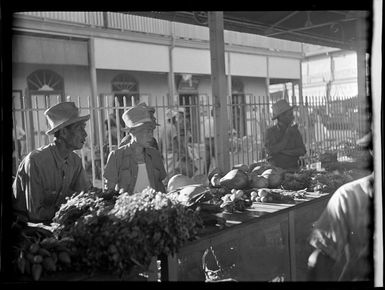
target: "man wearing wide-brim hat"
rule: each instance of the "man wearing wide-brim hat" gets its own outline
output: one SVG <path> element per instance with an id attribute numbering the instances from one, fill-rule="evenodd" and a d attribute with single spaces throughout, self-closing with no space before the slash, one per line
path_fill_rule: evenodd
<path id="1" fill-rule="evenodd" d="M 82 149 L 86 140 L 87 134 L 85 130 L 86 123 L 89 119 L 90 115 L 80 116 L 79 111 L 74 102 L 62 102 L 47 109 L 44 113 L 50 127 L 45 134 L 54 136 L 53 142 L 32 151 L 23 159 L 18 168 L 16 176 L 13 185 L 13 206 L 16 216 L 25 221 L 41 223 L 50 223 L 56 212 L 64 201 L 66 197 L 71 195 L 75 192 L 79 192 L 90 188 L 91 184 L 84 170 L 80 157 L 72 151 Z"/>
<path id="2" fill-rule="evenodd" d="M 165 187 L 162 181 L 166 178 L 166 174 L 160 152 L 150 146 L 153 139 L 153 132 L 155 127 L 154 122 L 149 111 L 145 106 L 137 105 L 127 110 L 123 113 L 122 118 L 126 126 L 123 130 L 127 131 L 130 136 L 128 143 L 115 150 L 110 152 L 104 172 L 105 188 L 109 189 L 113 189 L 132 194 L 136 192 L 140 192 L 149 186 L 157 191 L 165 192 Z"/>
<path id="3" fill-rule="evenodd" d="M 373 263 L 373 208 L 374 180 L 373 163 L 368 168 L 370 174 L 362 178 L 350 182 L 343 185 L 334 192 L 327 205 L 317 221 L 313 224 L 313 228 L 309 240 L 309 244 L 314 248 L 308 260 L 309 274 L 308 279 L 312 281 L 372 281 L 374 268 Z M 372 133 L 370 132 L 356 142 L 364 150 L 368 150 L 372 155 Z"/>
<path id="4" fill-rule="evenodd" d="M 266 130 L 265 137 L 265 147 L 268 154 L 267 159 L 272 165 L 289 170 L 295 170 L 299 169 L 299 157 L 306 154 L 306 149 L 302 139 L 301 133 L 299 132 L 297 124 L 293 123 L 294 119 L 293 110 L 295 107 L 291 106 L 286 100 L 282 99 L 272 105 L 273 113 L 272 120 L 277 120 L 277 123 Z"/>
<path id="5" fill-rule="evenodd" d="M 149 106 L 145 103 L 143 102 L 141 103 L 140 103 L 136 106 L 141 106 L 146 109 L 147 109 L 150 115 L 150 117 L 153 122 L 154 129 L 158 126 L 160 126 L 159 122 L 158 124 L 155 115 L 155 108 L 151 106 Z M 125 145 L 129 143 L 131 136 L 132 135 L 128 134 L 120 142 L 118 147 L 124 146 Z M 154 136 L 151 143 L 151 147 L 155 148 L 155 149 L 159 150 L 159 148 L 157 140 L 156 140 Z"/>

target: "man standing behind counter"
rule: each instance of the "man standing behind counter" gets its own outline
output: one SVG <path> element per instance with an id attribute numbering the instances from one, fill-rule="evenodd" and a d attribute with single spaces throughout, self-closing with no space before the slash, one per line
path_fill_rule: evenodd
<path id="1" fill-rule="evenodd" d="M 268 155 L 267 159 L 271 165 L 290 170 L 295 170 L 299 169 L 299 157 L 305 155 L 306 149 L 302 139 L 301 133 L 299 132 L 297 124 L 293 124 L 294 119 L 293 110 L 294 107 L 290 106 L 286 100 L 282 99 L 273 104 L 273 115 L 272 120 L 277 119 L 277 124 L 270 127 L 266 130 L 265 139 L 265 145 Z"/>
<path id="2" fill-rule="evenodd" d="M 66 197 L 71 195 L 75 192 L 79 192 L 91 188 L 91 184 L 84 171 L 80 157 L 72 151 L 81 149 L 85 142 L 87 135 L 85 130 L 86 122 L 91 115 L 79 116 L 79 111 L 73 102 L 62 102 L 48 109 L 44 113 L 51 128 L 45 134 L 55 136 L 54 142 L 34 150 L 27 155 L 19 165 L 15 179 L 13 183 L 13 207 L 15 215 L 25 221 L 37 223 L 50 223 L 56 212 L 64 201 Z"/>
<path id="3" fill-rule="evenodd" d="M 125 123 L 126 127 L 121 129 L 129 132 L 130 137 L 127 143 L 117 149 L 110 152 L 104 172 L 105 186 L 106 189 L 113 189 L 125 192 L 133 193 L 140 192 L 148 186 L 158 191 L 165 192 L 165 188 L 162 182 L 166 175 L 160 152 L 160 151 L 152 147 L 153 137 L 153 133 L 155 126 L 154 121 L 148 109 L 142 105 L 138 105 L 129 109 L 123 113 L 122 118 Z"/>

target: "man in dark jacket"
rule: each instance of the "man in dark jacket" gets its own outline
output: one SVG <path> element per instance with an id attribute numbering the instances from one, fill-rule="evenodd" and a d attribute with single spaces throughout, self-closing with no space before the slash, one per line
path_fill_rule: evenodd
<path id="1" fill-rule="evenodd" d="M 295 170 L 299 169 L 299 157 L 306 154 L 306 149 L 302 139 L 301 133 L 299 132 L 297 124 L 293 124 L 294 118 L 293 111 L 293 107 L 288 104 L 286 100 L 282 99 L 273 104 L 273 120 L 277 119 L 277 124 L 268 128 L 265 135 L 265 145 L 268 155 L 267 159 L 270 164 L 285 169 L 290 169 Z"/>

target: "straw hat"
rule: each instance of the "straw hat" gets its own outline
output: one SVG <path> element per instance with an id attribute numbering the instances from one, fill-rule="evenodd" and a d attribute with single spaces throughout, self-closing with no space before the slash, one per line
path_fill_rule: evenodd
<path id="1" fill-rule="evenodd" d="M 280 99 L 282 100 L 279 100 L 274 104 L 272 106 L 273 113 L 272 120 L 276 119 L 277 117 L 287 111 L 291 110 L 295 108 L 295 106 L 290 106 L 288 102 L 284 99 Z"/>
<path id="2" fill-rule="evenodd" d="M 59 130 L 67 126 L 81 121 L 85 121 L 89 120 L 90 116 L 89 114 L 84 116 L 79 116 L 79 110 L 76 106 L 74 102 L 63 102 L 55 105 L 46 110 L 44 114 L 51 128 L 45 134 L 53 134 Z"/>
<path id="3" fill-rule="evenodd" d="M 149 123 L 153 124 L 153 120 L 150 115 L 148 108 L 142 105 L 137 105 L 127 110 L 123 113 L 122 118 L 126 126 L 125 128 L 122 128 L 122 130 L 127 131 L 133 128 L 135 128 L 144 125 L 145 123 Z"/>

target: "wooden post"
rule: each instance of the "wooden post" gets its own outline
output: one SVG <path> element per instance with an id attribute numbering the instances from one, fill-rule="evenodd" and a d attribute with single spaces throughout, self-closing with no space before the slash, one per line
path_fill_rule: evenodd
<path id="1" fill-rule="evenodd" d="M 167 278 L 164 279 L 164 275 L 162 271 L 161 280 L 164 281 L 177 281 L 178 279 L 178 261 L 177 254 L 173 255 L 168 255 L 165 260 L 167 267 Z"/>
<path id="2" fill-rule="evenodd" d="M 363 136 L 367 130 L 368 126 L 367 122 L 365 121 L 367 116 L 366 117 L 367 112 L 365 112 L 365 108 L 367 105 L 367 96 L 366 73 L 366 49 L 367 45 L 366 40 L 366 23 L 362 21 L 357 21 L 356 27 L 357 37 L 357 49 L 356 53 L 357 57 L 357 74 L 358 96 L 358 102 L 359 114 L 361 115 L 359 119 L 359 137 Z"/>
<path id="3" fill-rule="evenodd" d="M 269 102 L 270 98 L 270 94 L 269 89 L 270 83 L 269 66 L 269 56 L 266 56 L 266 71 L 265 86 L 266 84 L 265 90 L 266 96 Z"/>
<path id="4" fill-rule="evenodd" d="M 215 124 L 215 138 L 216 156 L 218 160 L 218 168 L 224 172 L 226 172 L 230 169 L 229 154 L 229 137 L 228 132 L 229 128 L 228 124 L 227 105 L 227 92 L 225 72 L 224 45 L 224 35 L 223 12 L 210 11 L 208 13 L 210 40 L 211 72 L 212 93 L 214 100 L 214 104 L 216 108 L 215 113 L 214 126 Z"/>
<path id="5" fill-rule="evenodd" d="M 294 210 L 290 211 L 289 211 L 288 215 L 289 231 L 288 235 L 289 237 L 289 246 L 290 268 L 290 281 L 296 281 L 296 249 L 295 228 L 295 211 Z"/>
<path id="6" fill-rule="evenodd" d="M 292 105 L 296 105 L 296 101 L 295 90 L 294 80 L 293 82 L 292 80 L 291 85 L 292 94 L 291 99 Z"/>
<path id="7" fill-rule="evenodd" d="M 95 42 L 94 38 L 91 37 L 88 42 L 88 54 L 89 70 L 90 76 L 91 92 L 91 96 L 90 100 L 91 102 L 91 106 L 90 110 L 94 111 L 95 107 L 95 99 L 97 96 L 97 77 L 95 63 L 95 47 L 94 42 Z M 97 144 L 98 132 L 99 131 L 95 130 L 92 141 L 92 145 Z M 98 124 L 96 118 L 93 119 L 94 127 L 95 128 L 97 128 Z M 102 136 L 99 137 L 102 138 Z"/>
<path id="8" fill-rule="evenodd" d="M 168 75 L 169 89 L 169 96 L 167 99 L 168 104 L 172 104 L 175 92 L 175 79 L 173 67 L 173 52 L 175 45 L 174 31 L 172 22 L 170 22 L 171 38 L 171 44 L 169 48 L 169 71 Z"/>

